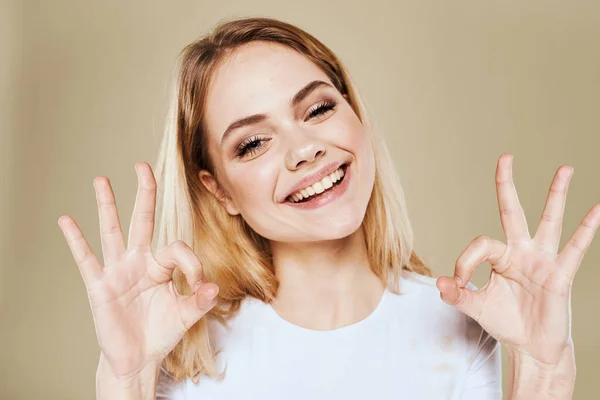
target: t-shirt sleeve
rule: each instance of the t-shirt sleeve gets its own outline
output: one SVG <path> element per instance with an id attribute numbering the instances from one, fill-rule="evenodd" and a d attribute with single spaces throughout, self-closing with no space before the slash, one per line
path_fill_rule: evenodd
<path id="1" fill-rule="evenodd" d="M 463 400 L 502 400 L 502 385 L 501 344 L 482 328 L 476 321 L 467 316 L 467 351 L 468 355 L 466 377 L 461 398 Z"/>

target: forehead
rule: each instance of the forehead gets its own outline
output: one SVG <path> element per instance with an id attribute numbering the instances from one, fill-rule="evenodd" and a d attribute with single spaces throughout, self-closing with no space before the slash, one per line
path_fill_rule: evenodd
<path id="1" fill-rule="evenodd" d="M 308 83 L 317 79 L 327 82 L 331 82 L 327 75 L 316 65 L 305 57 L 294 50 L 280 44 L 265 42 L 252 42 L 235 50 L 216 70 L 209 87 L 206 102 L 206 123 L 210 134 L 219 140 L 229 123 L 240 118 L 254 114 L 282 111 L 289 107 L 289 103 L 294 94 Z"/>

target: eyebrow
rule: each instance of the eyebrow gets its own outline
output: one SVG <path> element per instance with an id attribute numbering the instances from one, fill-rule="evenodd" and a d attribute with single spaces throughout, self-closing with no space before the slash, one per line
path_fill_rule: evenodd
<path id="1" fill-rule="evenodd" d="M 256 124 L 263 121 L 269 117 L 268 114 L 257 114 L 239 119 L 229 125 L 222 137 L 221 142 L 221 146 L 223 145 L 233 130 L 246 126 Z M 291 107 L 295 107 L 314 91 L 322 86 L 334 88 L 331 84 L 320 80 L 316 80 L 309 83 L 296 93 L 291 100 Z"/>

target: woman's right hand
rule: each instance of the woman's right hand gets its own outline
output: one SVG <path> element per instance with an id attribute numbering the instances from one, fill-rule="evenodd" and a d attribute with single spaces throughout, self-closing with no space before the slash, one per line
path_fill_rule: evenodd
<path id="1" fill-rule="evenodd" d="M 92 310 L 97 337 L 102 353 L 116 377 L 132 378 L 148 365 L 159 366 L 162 361 L 183 337 L 186 331 L 215 305 L 218 286 L 213 283 L 203 283 L 202 265 L 190 247 L 181 241 L 172 242 L 158 254 L 151 253 L 156 201 L 156 182 L 150 165 L 143 162 L 136 164 L 138 189 L 126 248 L 117 210 L 114 194 L 107 178 L 101 177 L 94 180 L 99 213 L 102 246 L 105 264 L 103 268 L 91 249 L 78 226 L 71 217 L 61 216 L 58 221 L 83 278 Z M 179 265 L 194 295 L 189 296 L 179 295 L 172 280 L 173 271 Z"/>

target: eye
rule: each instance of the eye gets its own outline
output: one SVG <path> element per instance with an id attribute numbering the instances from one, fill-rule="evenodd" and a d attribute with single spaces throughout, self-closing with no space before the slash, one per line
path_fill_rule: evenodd
<path id="1" fill-rule="evenodd" d="M 253 155 L 257 153 L 264 145 L 269 139 L 261 138 L 258 136 L 254 136 L 247 139 L 240 143 L 238 147 L 237 146 L 236 156 L 241 158 L 249 155 Z"/>
<path id="2" fill-rule="evenodd" d="M 337 103 L 334 101 L 330 101 L 328 100 L 323 102 L 316 105 L 313 109 L 309 110 L 309 115 L 308 119 L 311 119 L 322 114 L 324 114 L 329 111 L 334 109 Z"/>

